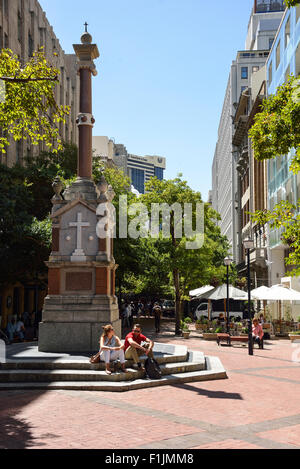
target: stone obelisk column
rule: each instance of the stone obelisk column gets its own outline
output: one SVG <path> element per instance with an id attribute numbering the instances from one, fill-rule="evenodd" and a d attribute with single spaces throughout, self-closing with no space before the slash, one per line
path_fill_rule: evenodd
<path id="1" fill-rule="evenodd" d="M 79 131 L 78 171 L 76 181 L 62 193 L 62 185 L 58 177 L 53 184 L 55 195 L 52 200 L 52 251 L 47 265 L 49 269 L 48 282 L 48 291 L 43 310 L 43 321 L 40 325 L 39 340 L 39 350 L 47 352 L 92 352 L 97 350 L 102 326 L 111 323 L 120 337 L 121 333 L 121 324 L 115 292 L 115 275 L 116 265 L 113 255 L 112 240 L 108 234 L 102 240 L 97 237 L 97 225 L 106 212 L 107 205 L 115 195 L 103 176 L 97 187 L 92 178 L 92 129 L 95 121 L 92 112 L 92 77 L 97 75 L 94 60 L 100 56 L 97 45 L 92 43 L 92 36 L 86 31 L 81 38 L 81 43 L 73 46 L 78 59 L 78 71 L 80 78 L 80 110 L 77 120 Z"/>

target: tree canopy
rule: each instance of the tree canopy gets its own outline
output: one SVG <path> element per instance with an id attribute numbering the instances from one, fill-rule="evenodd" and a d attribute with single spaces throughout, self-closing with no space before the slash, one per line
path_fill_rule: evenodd
<path id="1" fill-rule="evenodd" d="M 5 153 L 5 147 L 10 145 L 10 137 L 17 141 L 23 139 L 29 139 L 31 144 L 36 145 L 40 142 L 45 142 L 46 146 L 55 151 L 62 148 L 62 142 L 59 136 L 58 124 L 64 121 L 65 117 L 69 112 L 69 106 L 59 106 L 56 102 L 54 93 L 60 71 L 48 63 L 42 50 L 34 53 L 32 58 L 24 65 L 10 49 L 1 49 L 0 54 L 0 79 L 5 85 L 5 90 L 2 90 L 0 104 L 0 127 L 2 131 L 0 137 L 0 150 Z"/>
<path id="2" fill-rule="evenodd" d="M 252 140 L 255 158 L 259 160 L 274 159 L 282 155 L 286 156 L 291 155 L 290 171 L 296 174 L 300 172 L 300 91 L 299 80 L 291 76 L 289 80 L 277 89 L 277 93 L 264 100 L 261 112 L 256 115 L 254 124 L 248 133 Z M 269 223 L 272 229 L 275 228 L 282 230 L 281 238 L 283 243 L 290 247 L 290 251 L 289 256 L 286 260 L 286 264 L 295 267 L 291 274 L 300 275 L 300 217 L 299 213 L 300 205 L 300 201 L 296 204 L 283 200 L 275 206 L 273 211 L 256 212 L 253 216 L 253 220 L 261 225 Z"/>

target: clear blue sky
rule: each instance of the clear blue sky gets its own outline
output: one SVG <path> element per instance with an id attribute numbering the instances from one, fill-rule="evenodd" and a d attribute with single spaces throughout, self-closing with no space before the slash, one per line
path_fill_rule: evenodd
<path id="1" fill-rule="evenodd" d="M 217 136 L 218 125 L 231 63 L 238 50 L 244 49 L 248 22 L 254 0 L 86 0 L 39 0 L 65 52 L 73 53 L 72 43 L 78 43 L 84 29 L 83 24 L 86 20 L 89 24 L 89 31 L 98 45 L 101 55 L 97 61 L 98 75 L 94 80 L 94 113 L 96 120 L 94 135 L 104 135 L 115 138 L 116 143 L 125 143 L 128 152 L 141 155 L 150 154 L 162 155 L 167 158 L 166 178 L 174 178 L 180 171 L 192 188 L 201 192 L 205 201 L 211 186 L 211 168 Z"/>

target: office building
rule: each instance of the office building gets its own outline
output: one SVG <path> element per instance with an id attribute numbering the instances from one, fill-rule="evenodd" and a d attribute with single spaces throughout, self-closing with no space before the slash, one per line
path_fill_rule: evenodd
<path id="1" fill-rule="evenodd" d="M 244 51 L 239 51 L 231 66 L 218 130 L 218 136 L 212 169 L 212 198 L 213 208 L 222 215 L 219 224 L 222 234 L 227 236 L 231 247 L 231 253 L 234 261 L 238 264 L 242 261 L 242 240 L 240 235 L 241 197 L 239 190 L 237 167 L 239 156 L 239 151 L 233 140 L 236 132 L 235 125 L 236 112 L 239 105 L 241 94 L 250 88 L 252 75 L 260 70 L 265 65 L 283 14 L 284 6 L 282 2 L 274 2 L 270 0 L 265 2 L 257 0 L 254 5 L 249 21 L 245 47 Z M 246 124 L 243 115 L 238 125 L 242 127 Z M 262 3 L 266 6 L 263 10 Z"/>
<path id="2" fill-rule="evenodd" d="M 300 6 L 287 10 L 284 15 L 267 62 L 267 91 L 268 95 L 275 95 L 278 87 L 286 81 L 289 75 L 299 76 L 300 70 Z M 283 200 L 295 203 L 300 197 L 300 172 L 296 175 L 289 171 L 289 167 L 293 151 L 287 155 L 279 156 L 276 159 L 268 161 L 268 198 L 269 204 L 268 208 L 272 210 L 276 204 Z M 294 267 L 285 265 L 285 258 L 289 255 L 289 250 L 288 246 L 283 245 L 281 241 L 281 230 L 270 230 L 269 239 L 269 244 L 270 268 L 269 272 L 271 285 L 280 283 L 282 277 L 289 277 L 289 271 Z"/>
<path id="3" fill-rule="evenodd" d="M 107 137 L 93 137 L 93 151 L 94 157 L 100 157 L 107 165 L 113 165 L 123 171 L 125 175 L 129 177 L 134 188 L 136 190 L 141 194 L 145 193 L 145 185 L 152 177 L 156 177 L 162 181 L 164 177 L 164 171 L 166 168 L 166 158 L 159 156 L 152 156 L 148 155 L 144 156 L 140 156 L 128 153 L 126 147 L 122 144 L 117 144 L 112 140 Z"/>
<path id="4" fill-rule="evenodd" d="M 55 95 L 56 101 L 58 105 L 69 105 L 71 109 L 69 116 L 66 116 L 66 124 L 61 123 L 59 127 L 60 136 L 64 141 L 77 143 L 77 127 L 76 122 L 79 106 L 79 84 L 76 67 L 76 56 L 73 54 L 65 54 L 60 45 L 59 41 L 47 19 L 46 15 L 37 0 L 0 0 L 0 49 L 5 48 L 9 48 L 18 56 L 21 63 L 25 63 L 29 61 L 35 51 L 42 47 L 48 62 L 60 70 L 59 84 L 56 86 Z M 42 143 L 37 146 L 31 146 L 30 140 L 21 140 L 17 142 L 11 141 L 11 145 L 7 147 L 7 153 L 0 155 L 0 162 L 9 166 L 22 161 L 22 156 L 38 155 L 41 151 L 46 150 L 46 146 Z"/>

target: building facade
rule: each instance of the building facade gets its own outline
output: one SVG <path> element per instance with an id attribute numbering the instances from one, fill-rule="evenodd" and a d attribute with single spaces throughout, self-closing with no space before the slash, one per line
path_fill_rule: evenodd
<path id="1" fill-rule="evenodd" d="M 61 47 L 59 41 L 47 19 L 46 15 L 37 0 L 0 0 L 0 49 L 5 48 L 9 48 L 18 56 L 21 63 L 26 63 L 32 56 L 33 52 L 42 47 L 44 51 L 47 61 L 60 70 L 59 84 L 57 86 L 55 92 L 56 102 L 60 105 L 70 105 L 70 115 L 66 117 L 66 124 L 60 124 L 59 130 L 61 138 L 65 141 L 70 142 L 77 143 L 77 127 L 76 122 L 79 106 L 79 85 L 76 67 L 76 56 L 73 54 L 66 54 Z M 42 143 L 38 146 L 31 146 L 30 140 L 22 140 L 17 142 L 11 141 L 11 145 L 7 147 L 7 153 L 0 155 L 0 162 L 9 166 L 22 161 L 23 156 L 37 155 L 46 148 Z"/>
<path id="2" fill-rule="evenodd" d="M 65 54 L 60 45 L 59 41 L 47 19 L 46 15 L 37 0 L 0 0 L 0 49 L 9 48 L 18 56 L 21 63 L 26 63 L 32 56 L 33 52 L 43 47 L 47 61 L 60 70 L 61 74 L 55 92 L 56 102 L 60 105 L 69 105 L 71 109 L 65 124 L 60 124 L 60 136 L 64 141 L 77 143 L 78 132 L 76 122 L 79 109 L 79 82 L 76 67 L 76 54 Z M 25 311 L 30 313 L 41 310 L 47 290 L 45 279 L 41 279 L 36 283 L 23 284 L 19 283 L 0 289 L 0 326 L 5 327 L 8 317 L 13 316 L 17 317 Z M 47 148 L 43 144 L 32 146 L 29 140 L 22 140 L 18 142 L 12 141 L 6 149 L 6 154 L 0 154 L 0 163 L 11 167 L 18 162 L 22 164 L 22 157 L 37 155 Z"/>
<path id="3" fill-rule="evenodd" d="M 251 87 L 251 77 L 265 65 L 283 14 L 284 6 L 283 2 L 269 2 L 255 2 L 249 21 L 246 42 L 244 51 L 239 51 L 236 58 L 232 63 L 226 90 L 218 131 L 218 136 L 212 169 L 212 198 L 213 208 L 222 215 L 219 224 L 222 234 L 227 236 L 231 247 L 231 254 L 236 264 L 243 262 L 243 252 L 241 232 L 241 218 L 247 216 L 247 202 L 242 197 L 237 169 L 240 158 L 239 148 L 242 144 L 237 137 L 246 125 L 247 115 L 241 115 L 236 122 L 237 110 L 240 104 L 241 96 L 244 92 L 248 94 L 247 90 Z M 261 3 L 267 4 L 268 8 L 262 11 Z M 244 221 L 246 225 L 249 221 L 245 217 Z M 247 100 L 247 106 L 251 103 Z"/>
<path id="4" fill-rule="evenodd" d="M 289 75 L 299 76 L 300 72 L 300 6 L 285 11 L 284 15 L 267 62 L 267 91 L 268 95 L 275 95 L 278 87 L 286 81 Z M 289 152 L 291 154 L 278 156 L 276 159 L 268 161 L 268 199 L 269 203 L 268 207 L 271 211 L 276 204 L 285 199 L 294 204 L 300 197 L 300 174 L 294 175 L 289 169 L 291 159 L 293 152 Z M 271 285 L 280 283 L 281 278 L 289 275 L 289 271 L 292 267 L 285 266 L 285 258 L 289 255 L 288 246 L 283 245 L 281 241 L 281 230 L 270 230 L 269 237 L 269 249 L 270 263 L 269 276 Z"/>
<path id="5" fill-rule="evenodd" d="M 95 136 L 93 139 L 93 153 L 95 157 L 99 157 L 109 165 L 113 165 L 123 171 L 125 175 L 129 177 L 133 187 L 141 194 L 145 194 L 145 185 L 152 177 L 156 177 L 160 180 L 163 180 L 166 167 L 166 157 L 148 155 L 144 156 L 133 155 L 128 153 L 126 147 L 122 144 L 116 144 L 111 138 Z"/>

